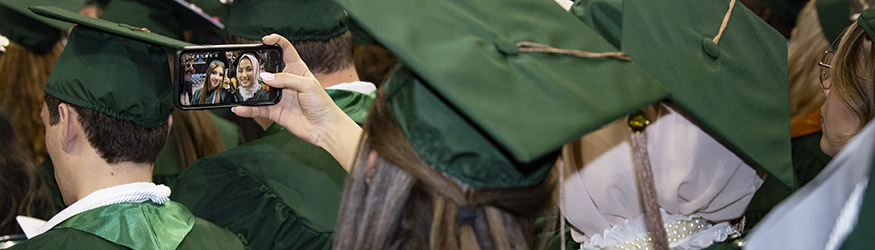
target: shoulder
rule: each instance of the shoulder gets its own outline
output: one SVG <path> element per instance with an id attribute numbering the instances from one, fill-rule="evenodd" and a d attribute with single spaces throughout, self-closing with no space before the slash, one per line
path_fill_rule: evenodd
<path id="1" fill-rule="evenodd" d="M 89 233 L 69 228 L 61 228 L 59 229 L 52 229 L 45 233 L 14 246 L 9 249 L 126 249 L 126 248 Z"/>

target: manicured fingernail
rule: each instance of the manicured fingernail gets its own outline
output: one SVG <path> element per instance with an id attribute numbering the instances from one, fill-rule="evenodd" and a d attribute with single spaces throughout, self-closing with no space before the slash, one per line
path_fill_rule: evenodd
<path id="1" fill-rule="evenodd" d="M 238 107 L 232 107 L 231 110 L 232 112 L 236 113 L 236 108 Z"/>
<path id="2" fill-rule="evenodd" d="M 263 37 L 262 36 L 262 40 L 263 40 L 269 37 L 271 35 L 267 35 Z"/>
<path id="3" fill-rule="evenodd" d="M 261 74 L 260 72 L 260 77 L 261 77 L 263 81 L 267 81 L 268 82 L 273 81 L 275 77 L 274 74 L 266 72 L 262 72 Z"/>

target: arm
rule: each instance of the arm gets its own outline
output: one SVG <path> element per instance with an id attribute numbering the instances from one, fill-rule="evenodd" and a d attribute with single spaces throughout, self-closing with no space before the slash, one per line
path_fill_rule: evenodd
<path id="1" fill-rule="evenodd" d="M 282 72 L 274 74 L 263 71 L 260 75 L 264 83 L 276 88 L 281 88 L 283 96 L 281 102 L 275 105 L 252 107 L 240 106 L 233 108 L 233 112 L 242 117 L 267 118 L 279 124 L 301 139 L 326 150 L 349 172 L 352 167 L 362 130 L 357 124 L 337 107 L 305 64 L 289 41 L 278 35 L 273 34 L 263 38 L 263 43 L 269 45 L 278 44 L 282 47 L 285 66 Z"/>

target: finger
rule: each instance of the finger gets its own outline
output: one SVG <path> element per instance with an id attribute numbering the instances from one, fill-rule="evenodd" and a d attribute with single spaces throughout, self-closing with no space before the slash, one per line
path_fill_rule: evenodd
<path id="1" fill-rule="evenodd" d="M 267 45 L 272 45 L 276 44 L 280 45 L 283 52 L 283 60 L 285 64 L 285 69 L 284 67 L 283 72 L 296 74 L 299 75 L 305 75 L 309 70 L 305 63 L 300 57 L 296 50 L 290 42 L 285 38 L 276 34 L 272 34 L 267 36 L 263 37 L 263 43 Z"/>
<path id="2" fill-rule="evenodd" d="M 275 88 L 288 89 L 304 93 L 312 92 L 316 88 L 321 88 L 321 86 L 315 78 L 311 77 L 304 77 L 288 73 L 276 73 L 262 72 L 260 76 L 263 82 L 268 85 Z"/>
<path id="3" fill-rule="evenodd" d="M 263 107 L 238 106 L 232 107 L 231 111 L 237 115 L 241 117 L 252 118 L 267 118 L 269 112 L 267 108 Z"/>

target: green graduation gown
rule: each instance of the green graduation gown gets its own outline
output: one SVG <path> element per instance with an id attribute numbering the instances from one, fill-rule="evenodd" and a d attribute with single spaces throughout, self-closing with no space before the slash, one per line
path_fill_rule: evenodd
<path id="1" fill-rule="evenodd" d="M 12 247 L 11 249 L 139 249 L 248 249 L 244 241 L 236 235 L 209 222 L 194 216 L 183 205 L 170 201 L 161 205 L 149 202 L 139 203 L 123 203 L 104 206 L 89 210 L 71 217 L 44 233 Z"/>
<path id="2" fill-rule="evenodd" d="M 189 166 L 177 179 L 171 199 L 188 206 L 195 215 L 202 217 L 245 237 L 252 249 L 331 249 L 335 224 L 347 173 L 328 152 L 298 138 L 275 123 L 268 128 L 263 137 L 220 154 L 204 158 Z M 347 114 L 361 122 L 374 97 L 373 93 L 367 95 L 355 92 L 332 90 L 330 94 L 334 100 Z"/>

